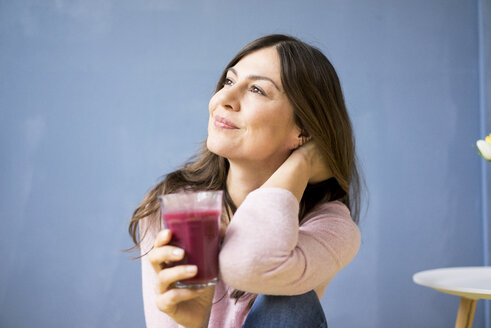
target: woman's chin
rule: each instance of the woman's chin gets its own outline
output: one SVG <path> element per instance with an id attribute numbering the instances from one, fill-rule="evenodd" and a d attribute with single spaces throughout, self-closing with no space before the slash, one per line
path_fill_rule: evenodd
<path id="1" fill-rule="evenodd" d="M 208 138 L 207 141 L 206 145 L 208 150 L 213 153 L 219 156 L 228 158 L 227 154 L 228 155 L 230 151 L 226 149 L 228 147 L 225 147 L 222 145 L 213 141 L 212 139 Z"/>

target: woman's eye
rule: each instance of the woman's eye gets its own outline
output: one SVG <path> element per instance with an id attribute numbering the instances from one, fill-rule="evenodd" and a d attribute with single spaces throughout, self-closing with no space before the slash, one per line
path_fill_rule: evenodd
<path id="1" fill-rule="evenodd" d="M 251 89 L 252 92 L 255 93 L 262 95 L 266 95 L 265 94 L 262 90 L 255 86 L 252 86 Z"/>
<path id="2" fill-rule="evenodd" d="M 233 84 L 232 80 L 228 79 L 230 78 L 225 78 L 223 85 L 231 85 Z"/>

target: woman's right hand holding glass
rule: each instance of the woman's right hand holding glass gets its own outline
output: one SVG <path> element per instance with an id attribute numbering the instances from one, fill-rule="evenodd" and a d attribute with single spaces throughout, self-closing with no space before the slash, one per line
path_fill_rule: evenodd
<path id="1" fill-rule="evenodd" d="M 184 251 L 180 248 L 174 246 L 168 245 L 171 239 L 171 231 L 167 229 L 160 231 L 155 240 L 154 247 L 148 254 L 149 260 L 157 275 L 156 296 L 156 304 L 160 311 L 164 312 L 176 322 L 182 326 L 190 328 L 199 327 L 207 327 L 214 291 L 214 286 L 197 289 L 187 289 L 173 288 L 173 284 L 178 281 L 194 277 L 197 273 L 197 267 L 194 265 L 187 265 L 169 266 L 169 263 L 181 261 L 184 256 Z"/>

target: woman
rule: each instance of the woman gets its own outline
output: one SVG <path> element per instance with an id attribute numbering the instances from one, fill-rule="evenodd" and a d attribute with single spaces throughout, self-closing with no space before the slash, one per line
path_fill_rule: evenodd
<path id="1" fill-rule="evenodd" d="M 292 37 L 281 35 L 267 35 L 245 46 L 226 67 L 210 100 L 207 144 L 198 156 L 178 170 L 167 175 L 163 181 L 152 189 L 135 211 L 130 224 L 130 233 L 142 252 L 142 271 L 145 312 L 147 327 L 282 327 L 326 327 L 325 318 L 319 301 L 331 279 L 354 258 L 360 246 L 360 234 L 357 227 L 359 202 L 359 181 L 356 165 L 352 130 L 338 78 L 332 65 L 320 51 Z M 183 189 L 202 190 L 224 190 L 224 208 L 222 222 L 224 237 L 219 256 L 220 279 L 216 286 L 197 290 L 171 288 L 174 282 L 197 275 L 197 267 L 189 265 L 169 267 L 168 263 L 182 259 L 184 250 L 168 245 L 171 238 L 170 230 L 161 230 L 158 195 L 175 192 Z"/>

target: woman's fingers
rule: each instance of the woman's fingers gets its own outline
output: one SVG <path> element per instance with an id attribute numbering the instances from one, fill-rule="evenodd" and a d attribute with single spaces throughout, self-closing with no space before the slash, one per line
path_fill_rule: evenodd
<path id="1" fill-rule="evenodd" d="M 184 255 L 184 251 L 178 247 L 170 246 L 166 245 L 171 241 L 172 235 L 170 229 L 162 229 L 157 235 L 154 242 L 154 248 L 149 252 L 148 256 L 149 260 L 153 267 L 155 272 L 158 273 L 164 268 L 167 263 L 181 260 Z"/>
<path id="2" fill-rule="evenodd" d="M 302 146 L 298 148 L 298 151 L 302 152 L 303 154 L 310 164 L 310 176 L 309 183 L 317 183 L 328 179 L 332 177 L 332 173 L 330 169 L 327 165 L 325 160 L 320 150 L 317 146 L 313 141 L 309 141 Z"/>
<path id="3" fill-rule="evenodd" d="M 163 229 L 158 233 L 156 238 L 154 242 L 154 247 L 160 247 L 169 243 L 171 239 L 172 235 L 170 230 L 168 229 Z"/>
<path id="4" fill-rule="evenodd" d="M 170 285 L 177 281 L 186 279 L 194 277 L 197 273 L 197 267 L 194 265 L 182 265 L 162 270 L 157 274 L 157 282 L 156 291 L 159 295 L 167 291 Z"/>
<path id="5" fill-rule="evenodd" d="M 164 293 L 157 296 L 156 302 L 157 306 L 161 311 L 170 315 L 173 315 L 175 312 L 179 303 L 190 300 L 202 295 L 206 289 L 202 288 L 203 289 L 172 289 Z"/>
<path id="6" fill-rule="evenodd" d="M 173 246 L 162 246 L 160 247 L 156 247 L 151 250 L 148 255 L 148 258 L 154 270 L 157 274 L 162 270 L 161 264 L 167 262 L 172 262 L 178 261 L 182 259 L 184 255 L 184 251 L 180 248 Z"/>

